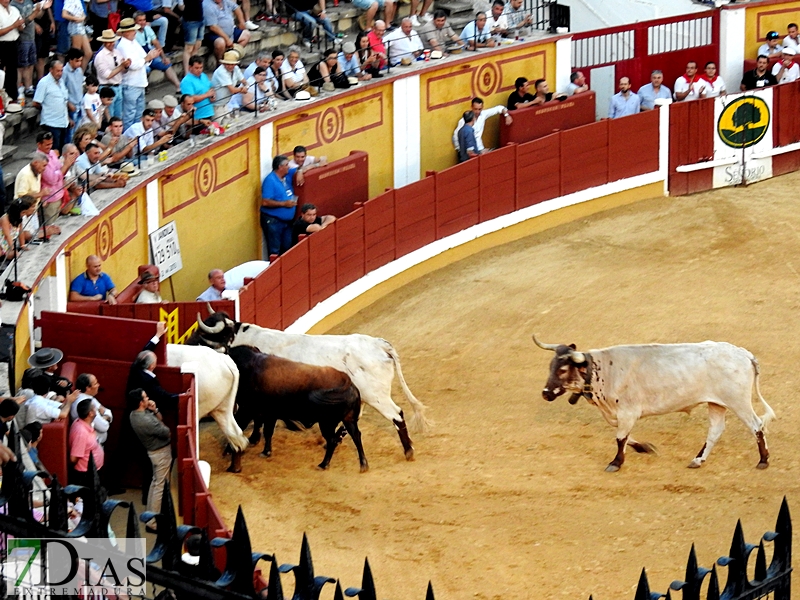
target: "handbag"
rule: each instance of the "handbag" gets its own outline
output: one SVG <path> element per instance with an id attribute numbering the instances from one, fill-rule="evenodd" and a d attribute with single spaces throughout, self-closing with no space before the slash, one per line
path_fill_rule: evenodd
<path id="1" fill-rule="evenodd" d="M 21 282 L 17 281 L 5 280 L 5 290 L 3 295 L 6 300 L 13 302 L 20 302 L 26 299 L 31 291 L 30 287 Z"/>
<path id="2" fill-rule="evenodd" d="M 117 29 L 121 20 L 121 16 L 120 12 L 116 11 L 108 13 L 108 27 L 116 32 Z"/>

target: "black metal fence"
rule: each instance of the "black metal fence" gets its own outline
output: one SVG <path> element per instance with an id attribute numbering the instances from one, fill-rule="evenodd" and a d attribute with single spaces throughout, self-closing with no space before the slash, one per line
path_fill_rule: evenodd
<path id="1" fill-rule="evenodd" d="M 147 597 L 156 599 L 247 600 L 262 598 L 269 600 L 318 600 L 324 585 L 335 584 L 334 600 L 357 596 L 361 600 L 378 600 L 369 561 L 365 558 L 361 586 L 343 589 L 338 579 L 315 574 L 309 542 L 304 534 L 298 564 L 280 564 L 274 555 L 254 552 L 242 509 L 238 510 L 231 537 L 209 540 L 205 531 L 189 525 L 179 525 L 167 481 L 160 514 L 144 513 L 138 517 L 132 503 L 107 499 L 91 459 L 88 467 L 94 476 L 88 487 L 63 486 L 47 473 L 24 471 L 20 438 L 13 424 L 9 436 L 9 447 L 18 459 L 3 466 L 0 493 L 0 548 L 4 554 L 8 546 L 8 536 L 19 538 L 109 538 L 111 518 L 117 509 L 126 510 L 126 538 L 140 538 L 140 523 L 156 519 L 157 531 L 155 545 L 147 556 L 146 581 L 152 592 Z M 707 578 L 705 598 L 709 600 L 751 600 L 768 597 L 772 600 L 789 600 L 791 591 L 791 563 L 792 527 L 788 504 L 784 497 L 774 531 L 765 532 L 757 544 L 746 543 L 740 521 L 736 526 L 728 555 L 719 558 L 710 569 L 699 566 L 693 545 L 689 555 L 684 580 L 673 581 L 665 594 L 651 592 L 646 572 L 642 570 L 634 600 L 671 599 L 671 591 L 681 591 L 683 600 L 700 600 L 703 586 Z M 39 521 L 33 515 L 31 501 L 35 494 L 34 481 L 37 476 L 51 479 Z M 79 496 L 83 499 L 83 514 L 70 532 L 68 518 L 68 501 Z M 290 596 L 284 594 L 280 574 L 290 572 L 294 575 L 294 591 Z M 4 568 L 6 563 L 4 555 L 0 564 L 0 598 L 9 597 Z M 192 536 L 194 540 L 195 565 L 183 560 L 185 544 Z M 224 571 L 216 571 L 214 549 L 224 553 Z M 269 572 L 265 581 L 256 572 L 262 560 L 269 563 Z M 727 582 L 721 589 L 717 567 L 727 567 Z M 748 563 L 754 550 L 756 554 L 752 580 L 748 574 Z M 434 600 L 433 588 L 429 581 L 425 600 Z M 771 544 L 772 557 L 768 565 L 765 543 Z"/>

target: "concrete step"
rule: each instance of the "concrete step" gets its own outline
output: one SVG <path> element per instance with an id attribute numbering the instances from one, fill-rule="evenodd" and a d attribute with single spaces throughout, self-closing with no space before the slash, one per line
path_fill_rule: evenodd
<path id="1" fill-rule="evenodd" d="M 0 153 L 0 163 L 6 164 L 11 162 L 15 154 L 17 153 L 18 147 L 13 145 L 3 144 L 2 149 Z M 15 177 L 14 175 L 10 175 L 12 183 Z M 10 176 L 4 173 L 4 177 L 7 178 Z"/>

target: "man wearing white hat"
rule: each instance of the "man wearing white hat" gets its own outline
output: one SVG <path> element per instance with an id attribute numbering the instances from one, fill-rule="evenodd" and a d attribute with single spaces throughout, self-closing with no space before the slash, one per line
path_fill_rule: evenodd
<path id="1" fill-rule="evenodd" d="M 371 75 L 362 71 L 361 65 L 356 53 L 356 48 L 353 42 L 348 41 L 344 43 L 337 57 L 340 71 L 347 77 L 356 77 L 361 80 L 371 79 Z"/>
<path id="2" fill-rule="evenodd" d="M 800 68 L 793 60 L 797 52 L 792 48 L 783 48 L 780 62 L 775 63 L 772 69 L 772 73 L 775 77 L 779 84 L 797 81 L 800 77 Z"/>
<path id="3" fill-rule="evenodd" d="M 241 70 L 238 65 L 240 58 L 239 54 L 235 50 L 225 52 L 220 64 L 214 72 L 211 80 L 212 88 L 215 90 L 216 96 L 214 103 L 215 112 L 218 116 L 226 111 L 226 106 L 231 98 L 235 95 L 243 94 L 247 92 L 247 82 Z M 241 96 L 237 99 L 241 100 Z M 233 102 L 240 104 L 240 102 Z"/>
<path id="4" fill-rule="evenodd" d="M 166 126 L 178 116 L 174 114 L 175 110 L 179 103 L 176 97 L 170 94 L 166 94 L 163 98 L 164 109 L 161 118 L 161 125 Z"/>
<path id="5" fill-rule="evenodd" d="M 130 17 L 121 21 L 117 31 L 121 37 L 117 46 L 124 59 L 130 60 L 130 64 L 125 68 L 122 80 L 123 112 L 123 125 L 126 129 L 134 124 L 145 108 L 145 91 L 148 85 L 146 67 L 147 63 L 158 55 L 159 51 L 154 49 L 147 53 L 135 40 L 136 33 L 140 27 Z"/>
<path id="6" fill-rule="evenodd" d="M 114 99 L 109 110 L 111 115 L 121 117 L 123 110 L 123 102 L 121 88 L 123 73 L 131 63 L 130 59 L 125 59 L 116 47 L 116 42 L 120 39 L 112 29 L 106 29 L 96 40 L 103 44 L 94 59 L 94 63 L 100 87 L 109 87 L 114 89 L 115 94 Z"/>

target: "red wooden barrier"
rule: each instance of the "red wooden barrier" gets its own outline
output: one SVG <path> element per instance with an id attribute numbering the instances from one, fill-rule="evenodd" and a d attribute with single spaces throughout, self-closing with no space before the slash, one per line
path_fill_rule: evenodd
<path id="1" fill-rule="evenodd" d="M 239 292 L 239 302 L 240 318 L 241 322 L 256 323 L 256 298 L 255 294 L 256 286 L 254 280 L 241 288 Z"/>
<path id="2" fill-rule="evenodd" d="M 561 154 L 561 133 L 557 133 L 535 141 L 516 146 L 516 208 L 520 209 L 561 195 L 561 178 L 560 174 Z"/>
<path id="3" fill-rule="evenodd" d="M 480 216 L 479 221 L 484 222 L 505 214 L 513 212 L 515 208 L 515 191 L 516 157 L 517 149 L 515 145 L 510 145 L 479 156 L 480 205 L 479 210 Z"/>
<path id="4" fill-rule="evenodd" d="M 198 312 L 205 318 L 208 314 L 206 302 L 173 302 L 175 303 L 101 305 L 99 314 L 112 317 L 151 321 L 166 321 L 168 329 L 167 338 L 169 343 L 182 343 L 186 336 L 196 328 L 196 321 Z M 228 300 L 210 302 L 214 311 L 223 311 L 233 318 L 235 312 L 235 302 Z"/>
<path id="5" fill-rule="evenodd" d="M 458 232 L 478 223 L 480 218 L 480 199 L 479 160 L 472 159 L 434 174 L 436 206 L 436 238 L 440 239 Z"/>
<path id="6" fill-rule="evenodd" d="M 101 357 L 110 360 L 121 360 L 129 363 L 156 332 L 156 325 L 152 322 L 68 313 L 60 313 L 44 311 L 34 325 L 42 327 L 42 346 L 47 347 L 56 347 L 62 350 L 65 356 Z M 159 344 L 155 351 L 160 365 L 165 363 L 165 344 Z"/>
<path id="7" fill-rule="evenodd" d="M 364 224 L 364 208 L 359 208 L 335 222 L 337 273 L 337 289 L 341 289 L 365 275 Z"/>
<path id="8" fill-rule="evenodd" d="M 295 190 L 298 196 L 298 212 L 303 203 L 311 203 L 317 206 L 319 215 L 332 214 L 338 218 L 344 216 L 352 211 L 355 202 L 366 202 L 369 197 L 368 153 L 361 151 L 352 151 L 348 157 L 334 161 L 327 165 L 309 170 L 304 173 L 305 181 L 304 186 L 295 186 Z"/>
<path id="9" fill-rule="evenodd" d="M 565 195 L 604 184 L 608 182 L 608 119 L 599 122 L 559 133 L 561 137 L 561 194 Z"/>
<path id="10" fill-rule="evenodd" d="M 403 256 L 436 240 L 435 201 L 435 189 L 434 178 L 427 177 L 419 181 L 395 190 L 395 214 L 396 256 Z"/>
<path id="11" fill-rule="evenodd" d="M 653 110 L 617 119 L 608 120 L 608 182 L 657 171 L 659 167 L 659 110 Z"/>
<path id="12" fill-rule="evenodd" d="M 366 273 L 374 270 L 390 262 L 396 258 L 395 225 L 395 190 L 388 190 L 382 194 L 364 204 L 365 253 Z"/>
<path id="13" fill-rule="evenodd" d="M 337 289 L 336 227 L 326 227 L 310 236 L 304 244 L 309 250 L 310 292 L 310 306 L 312 307 L 334 294 Z"/>
<path id="14" fill-rule="evenodd" d="M 260 326 L 277 329 L 282 328 L 281 300 L 281 268 L 268 268 L 257 276 L 251 284 L 255 286 L 255 316 L 254 323 Z M 278 266 L 280 259 L 272 266 Z"/>
<path id="15" fill-rule="evenodd" d="M 283 313 L 282 318 L 284 324 L 290 324 L 309 310 L 309 247 L 307 243 L 296 245 L 282 255 L 279 264 L 281 272 L 281 304 Z"/>
<path id="16" fill-rule="evenodd" d="M 540 105 L 531 106 L 511 111 L 513 121 L 511 125 L 506 125 L 505 120 L 501 119 L 500 124 L 500 147 L 504 146 L 509 143 L 522 143 L 541 138 L 556 132 L 595 122 L 595 93 L 591 91 L 586 93 L 569 97 L 563 101 L 554 100 Z"/>
<path id="17" fill-rule="evenodd" d="M 68 420 L 43 424 L 41 439 L 38 446 L 39 458 L 42 463 L 49 472 L 57 477 L 62 486 L 68 484 L 68 437 L 69 425 Z"/>
<path id="18" fill-rule="evenodd" d="M 711 189 L 713 185 L 713 170 L 709 168 L 687 173 L 678 173 L 675 167 L 711 160 L 714 152 L 714 98 L 675 103 L 670 106 L 669 180 L 670 195 L 683 195 Z"/>
<path id="19" fill-rule="evenodd" d="M 800 81 L 773 86 L 773 110 L 771 116 L 773 120 L 773 140 L 774 146 L 786 146 L 800 141 L 800 120 L 797 116 L 797 108 L 800 104 Z"/>

